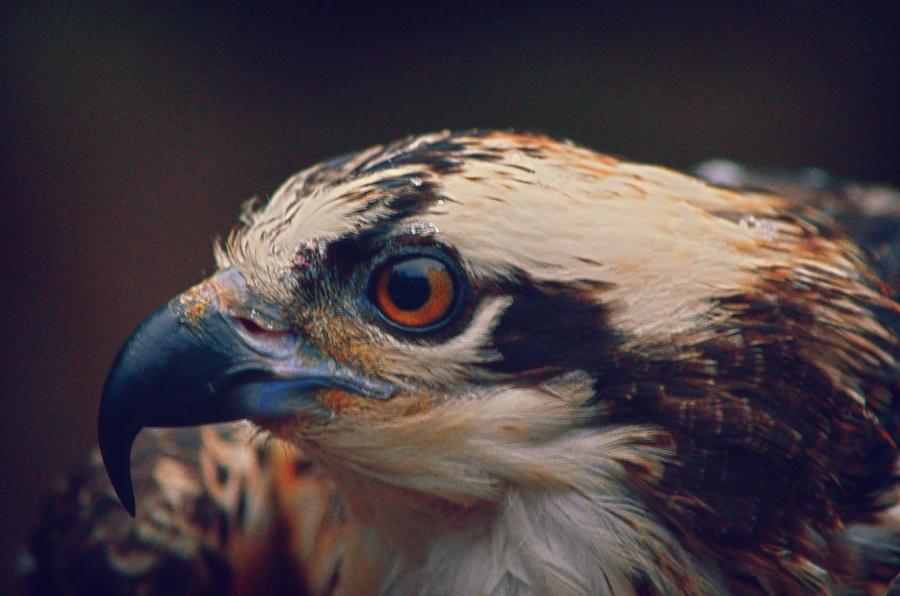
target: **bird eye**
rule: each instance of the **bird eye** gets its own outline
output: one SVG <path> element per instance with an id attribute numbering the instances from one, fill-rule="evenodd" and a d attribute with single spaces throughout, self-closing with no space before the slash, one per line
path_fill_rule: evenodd
<path id="1" fill-rule="evenodd" d="M 457 290 L 453 277 L 447 267 L 440 259 L 424 256 L 414 256 L 391 262 L 377 272 L 372 293 L 373 301 L 388 320 L 398 325 L 416 330 L 431 328 L 445 319 L 454 304 Z"/>

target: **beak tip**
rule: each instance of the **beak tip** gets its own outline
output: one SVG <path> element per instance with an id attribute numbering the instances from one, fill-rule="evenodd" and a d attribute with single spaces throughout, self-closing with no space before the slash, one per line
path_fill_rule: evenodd
<path id="1" fill-rule="evenodd" d="M 105 465 L 106 471 L 116 495 L 122 505 L 133 518 L 136 510 L 134 492 L 131 478 L 128 455 L 130 450 L 125 451 L 126 456 L 121 464 L 117 462 L 117 458 L 110 457 L 110 454 L 101 448 L 101 455 Z"/>
<path id="2" fill-rule="evenodd" d="M 136 515 L 136 511 L 133 493 L 129 494 L 130 498 L 127 502 L 124 500 L 122 495 L 119 495 L 120 501 L 127 512 L 133 519 Z"/>
<path id="3" fill-rule="evenodd" d="M 118 487 L 114 487 L 117 496 L 122 506 L 133 519 L 136 515 L 136 509 L 134 493 L 130 485 L 126 488 Z"/>
<path id="4" fill-rule="evenodd" d="M 135 499 L 130 470 L 131 448 L 138 431 L 129 431 L 119 427 L 112 427 L 101 418 L 98 435 L 100 452 L 108 477 L 119 500 L 131 516 L 135 517 Z"/>

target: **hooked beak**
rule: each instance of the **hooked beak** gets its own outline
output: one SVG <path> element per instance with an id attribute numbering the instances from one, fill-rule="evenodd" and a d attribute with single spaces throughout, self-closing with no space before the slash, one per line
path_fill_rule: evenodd
<path id="1" fill-rule="evenodd" d="M 302 416 L 326 421 L 333 414 L 314 397 L 317 389 L 330 388 L 377 399 L 388 399 L 394 390 L 382 381 L 366 377 L 343 365 L 284 328 L 277 328 L 276 309 L 250 294 L 241 273 L 229 267 L 172 300 L 139 325 L 120 350 L 105 383 L 98 418 L 99 447 L 109 477 L 122 504 L 132 516 L 136 511 L 130 471 L 130 451 L 135 438 L 143 427 L 189 426 L 246 419 L 286 419 Z M 258 334 L 242 325 L 243 313 L 252 311 L 254 315 L 267 312 L 274 330 L 252 325 Z"/>

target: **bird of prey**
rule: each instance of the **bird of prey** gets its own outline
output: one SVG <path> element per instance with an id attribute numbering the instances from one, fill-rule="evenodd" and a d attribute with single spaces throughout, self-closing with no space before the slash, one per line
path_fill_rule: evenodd
<path id="1" fill-rule="evenodd" d="M 659 167 L 631 163 L 539 135 L 491 131 L 426 134 L 340 157 L 295 174 L 267 201 L 246 204 L 238 226 L 215 250 L 217 272 L 157 310 L 127 339 L 108 376 L 99 413 L 100 458 L 51 501 L 34 545 L 38 589 L 68 593 L 211 594 L 658 594 L 884 594 L 900 570 L 900 342 L 900 306 L 895 302 L 897 202 L 881 208 L 888 240 L 852 240 L 841 225 L 872 206 L 871 193 L 856 203 L 820 188 L 831 217 L 785 186 L 783 194 L 716 185 Z"/>

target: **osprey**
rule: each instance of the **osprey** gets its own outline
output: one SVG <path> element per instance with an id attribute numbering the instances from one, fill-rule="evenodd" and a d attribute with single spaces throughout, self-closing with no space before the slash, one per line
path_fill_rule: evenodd
<path id="1" fill-rule="evenodd" d="M 267 203 L 249 202 L 237 227 L 216 250 L 217 272 L 156 311 L 125 343 L 107 379 L 99 414 L 100 451 L 112 485 L 134 522 L 122 513 L 97 463 L 58 498 L 34 548 L 54 563 L 43 584 L 141 593 L 484 594 L 879 594 L 900 570 L 898 303 L 868 256 L 826 215 L 791 197 L 723 188 L 665 169 L 620 160 L 540 135 L 477 131 L 419 136 L 334 159 L 293 175 Z M 213 424 L 197 430 L 152 430 L 142 428 Z"/>

